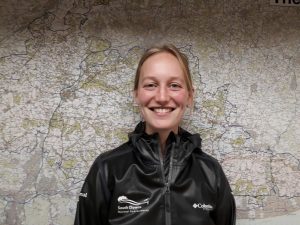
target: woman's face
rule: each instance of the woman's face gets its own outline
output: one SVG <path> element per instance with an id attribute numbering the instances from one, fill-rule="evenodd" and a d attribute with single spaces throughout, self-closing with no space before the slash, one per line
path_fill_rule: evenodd
<path id="1" fill-rule="evenodd" d="M 177 134 L 178 128 L 184 114 L 187 105 L 192 104 L 192 94 L 188 91 L 184 73 L 176 57 L 171 54 L 166 52 L 158 53 L 151 56 L 145 61 L 141 68 L 140 76 L 137 90 L 135 92 L 135 101 L 139 104 L 141 113 L 146 123 L 146 133 L 151 134 L 157 132 L 172 131 Z"/>

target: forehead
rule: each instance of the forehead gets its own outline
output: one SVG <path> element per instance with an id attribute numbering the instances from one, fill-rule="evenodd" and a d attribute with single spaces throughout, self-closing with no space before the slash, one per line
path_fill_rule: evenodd
<path id="1" fill-rule="evenodd" d="M 170 53 L 166 52 L 160 52 L 162 53 L 157 53 L 151 56 L 147 59 L 146 59 L 141 68 L 141 74 L 140 74 L 142 79 L 147 77 L 150 76 L 164 76 L 168 75 L 184 79 L 184 73 L 182 68 L 178 60 L 175 56 Z"/>

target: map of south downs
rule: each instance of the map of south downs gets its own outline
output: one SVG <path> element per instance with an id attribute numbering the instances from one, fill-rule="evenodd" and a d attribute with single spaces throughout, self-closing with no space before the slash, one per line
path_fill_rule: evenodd
<path id="1" fill-rule="evenodd" d="M 172 43 L 181 49 L 189 58 L 196 93 L 194 110 L 186 114 L 183 126 L 192 132 L 199 132 L 203 140 L 202 150 L 219 159 L 230 182 L 237 206 L 237 225 L 297 225 L 300 220 L 300 84 L 300 8 L 291 6 L 283 7 L 268 0 L 249 1 L 179 0 L 128 1 L 106 0 L 39 0 L 2 0 L 0 6 L 0 225 L 73 225 L 78 196 L 85 177 L 93 161 L 100 153 L 114 148 L 127 140 L 127 135 L 141 118 L 132 98 L 133 79 L 138 60 L 145 49 L 155 44 Z"/>

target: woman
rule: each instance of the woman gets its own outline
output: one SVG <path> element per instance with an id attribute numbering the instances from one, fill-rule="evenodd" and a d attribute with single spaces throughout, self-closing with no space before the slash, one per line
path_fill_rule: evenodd
<path id="1" fill-rule="evenodd" d="M 194 92 L 186 56 L 175 47 L 170 45 L 148 49 L 139 62 L 136 74 L 134 88 L 135 101 L 138 105 L 144 122 L 140 122 L 129 137 L 129 141 L 114 150 L 101 154 L 95 161 L 90 170 L 80 194 L 74 225 L 178 225 L 224 225 L 235 224 L 235 206 L 230 187 L 220 165 L 215 159 L 200 150 L 201 139 L 198 134 L 192 134 L 179 127 L 187 107 L 192 107 Z"/>

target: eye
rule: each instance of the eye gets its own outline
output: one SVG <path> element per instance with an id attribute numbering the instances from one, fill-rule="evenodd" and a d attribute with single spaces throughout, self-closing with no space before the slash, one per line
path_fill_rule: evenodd
<path id="1" fill-rule="evenodd" d="M 152 90 L 156 88 L 157 86 L 157 84 L 155 83 L 147 83 L 143 85 L 144 88 L 148 90 Z"/>
<path id="2" fill-rule="evenodd" d="M 173 90 L 178 90 L 182 88 L 182 86 L 180 84 L 176 83 L 172 83 L 168 86 Z"/>

